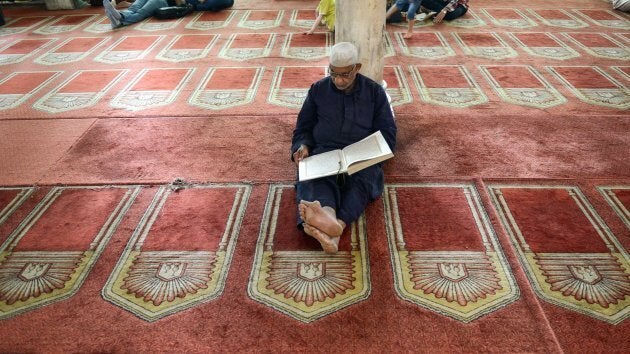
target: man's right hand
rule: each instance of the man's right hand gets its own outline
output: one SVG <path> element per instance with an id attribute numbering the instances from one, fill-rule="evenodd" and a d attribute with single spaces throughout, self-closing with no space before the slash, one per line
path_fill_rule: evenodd
<path id="1" fill-rule="evenodd" d="M 297 166 L 301 160 L 309 156 L 309 148 L 305 145 L 301 145 L 293 154 L 293 159 Z"/>

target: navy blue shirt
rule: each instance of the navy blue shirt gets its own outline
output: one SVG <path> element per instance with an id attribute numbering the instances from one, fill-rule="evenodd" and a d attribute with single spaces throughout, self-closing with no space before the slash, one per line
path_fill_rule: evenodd
<path id="1" fill-rule="evenodd" d="M 392 110 L 383 87 L 365 76 L 357 74 L 352 92 L 346 93 L 336 88 L 330 76 L 326 77 L 311 85 L 308 94 L 298 115 L 296 126 L 293 133 L 291 155 L 303 144 L 309 147 L 310 155 L 313 155 L 341 148 L 356 142 L 380 130 L 392 151 L 395 151 L 397 129 Z"/>

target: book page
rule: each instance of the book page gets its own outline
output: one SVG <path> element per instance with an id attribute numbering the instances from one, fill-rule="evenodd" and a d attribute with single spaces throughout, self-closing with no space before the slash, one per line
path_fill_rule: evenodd
<path id="1" fill-rule="evenodd" d="M 346 161 L 349 166 L 356 162 L 379 158 L 391 154 L 391 150 L 387 144 L 379 131 L 358 142 L 348 146 L 343 149 Z"/>
<path id="2" fill-rule="evenodd" d="M 341 149 L 310 156 L 299 162 L 299 180 L 302 181 L 332 175 L 336 175 L 340 170 L 342 166 L 342 162 Z"/>

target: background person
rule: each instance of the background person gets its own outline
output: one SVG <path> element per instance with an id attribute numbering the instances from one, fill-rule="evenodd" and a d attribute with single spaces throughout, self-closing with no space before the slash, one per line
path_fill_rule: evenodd
<path id="1" fill-rule="evenodd" d="M 316 9 L 316 17 L 315 21 L 310 29 L 303 33 L 308 35 L 313 34 L 318 25 L 322 24 L 326 25 L 329 31 L 334 32 L 335 24 L 336 17 L 335 16 L 336 7 L 335 6 L 335 0 L 320 0 L 320 1 Z"/>
<path id="2" fill-rule="evenodd" d="M 436 13 L 433 19 L 433 23 L 440 23 L 444 20 L 449 21 L 453 20 L 462 16 L 467 12 L 468 8 L 468 0 L 422 0 L 422 7 Z"/>
<path id="3" fill-rule="evenodd" d="M 112 3 L 108 0 L 104 0 L 103 4 L 106 14 L 110 21 L 113 28 L 117 28 L 122 26 L 140 22 L 147 18 L 151 17 L 157 9 L 164 7 L 175 6 L 181 6 L 185 4 L 192 4 L 194 10 L 205 11 L 217 11 L 233 6 L 233 0 L 136 0 L 126 9 L 118 11 Z"/>
<path id="4" fill-rule="evenodd" d="M 386 14 L 386 19 L 388 19 L 393 15 L 401 11 L 406 13 L 408 25 L 407 33 L 402 37 L 407 39 L 412 37 L 414 26 L 416 20 L 415 18 L 416 14 L 420 12 L 421 0 L 397 0 L 389 9 Z"/>

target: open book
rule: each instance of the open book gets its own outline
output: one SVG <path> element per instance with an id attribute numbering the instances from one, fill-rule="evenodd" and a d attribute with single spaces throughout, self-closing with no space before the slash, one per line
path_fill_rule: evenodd
<path id="1" fill-rule="evenodd" d="M 302 181 L 343 173 L 352 174 L 360 170 L 388 159 L 394 156 L 392 152 L 380 131 L 377 132 L 353 144 L 349 145 L 344 148 L 310 156 L 299 162 L 299 180 Z"/>

